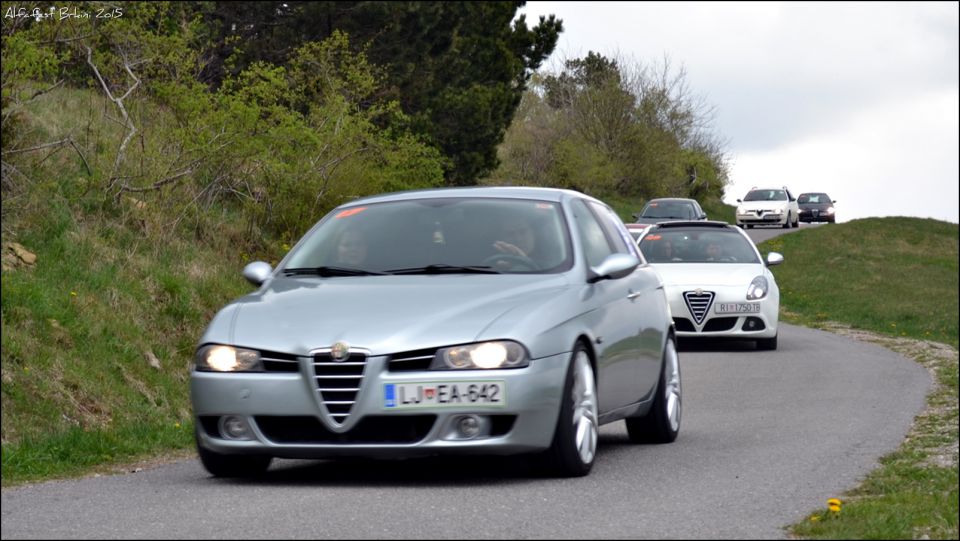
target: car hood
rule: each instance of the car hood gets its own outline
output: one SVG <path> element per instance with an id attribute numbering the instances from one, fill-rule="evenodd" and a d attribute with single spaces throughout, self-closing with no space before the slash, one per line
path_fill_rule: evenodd
<path id="1" fill-rule="evenodd" d="M 328 347 L 341 340 L 352 346 L 367 349 L 375 355 L 510 336 L 485 336 L 485 331 L 502 333 L 526 320 L 569 285 L 564 275 L 542 275 L 432 275 L 317 278 L 313 277 L 275 278 L 260 290 L 241 298 L 227 306 L 213 319 L 200 343 L 220 342 L 258 349 L 304 355 L 316 348 Z"/>
<path id="2" fill-rule="evenodd" d="M 666 287 L 716 287 L 737 286 L 748 287 L 753 278 L 764 273 L 762 265 L 757 263 L 747 264 L 719 263 L 663 263 L 652 265 L 660 275 Z"/>

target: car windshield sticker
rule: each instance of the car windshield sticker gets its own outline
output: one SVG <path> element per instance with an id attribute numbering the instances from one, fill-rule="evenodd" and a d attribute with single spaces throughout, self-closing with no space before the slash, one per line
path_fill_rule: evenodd
<path id="1" fill-rule="evenodd" d="M 351 216 L 359 213 L 365 210 L 368 207 L 358 207 L 360 208 L 348 209 L 344 210 L 337 214 L 334 218 L 342 218 Z"/>

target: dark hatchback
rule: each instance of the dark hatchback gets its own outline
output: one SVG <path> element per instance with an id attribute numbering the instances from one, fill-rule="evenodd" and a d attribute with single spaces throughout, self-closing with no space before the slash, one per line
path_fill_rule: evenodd
<path id="1" fill-rule="evenodd" d="M 808 223 L 815 222 L 822 222 L 835 223 L 836 217 L 834 204 L 837 202 L 833 200 L 825 193 L 819 192 L 801 193 L 797 199 L 799 210 L 799 221 Z"/>
<path id="2" fill-rule="evenodd" d="M 667 221 L 707 220 L 707 215 L 696 200 L 687 198 L 657 198 L 649 201 L 640 213 L 633 213 L 634 223 L 651 225 Z"/>

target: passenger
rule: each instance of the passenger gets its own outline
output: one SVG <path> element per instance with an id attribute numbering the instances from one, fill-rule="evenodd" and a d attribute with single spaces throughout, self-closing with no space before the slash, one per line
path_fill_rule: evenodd
<path id="1" fill-rule="evenodd" d="M 706 245 L 705 250 L 705 261 L 722 261 L 724 257 L 722 248 L 718 242 L 712 241 Z"/>

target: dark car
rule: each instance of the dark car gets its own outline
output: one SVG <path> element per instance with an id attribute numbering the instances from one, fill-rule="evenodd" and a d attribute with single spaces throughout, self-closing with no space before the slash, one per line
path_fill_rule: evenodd
<path id="1" fill-rule="evenodd" d="M 825 193 L 819 192 L 801 193 L 798 198 L 799 218 L 800 222 L 822 222 L 835 223 L 836 218 L 834 205 L 837 202 L 833 200 Z"/>
<path id="2" fill-rule="evenodd" d="M 638 224 L 655 224 L 667 221 L 707 220 L 707 216 L 696 200 L 685 198 L 658 198 L 649 200 L 640 213 L 634 213 L 633 217 Z"/>

